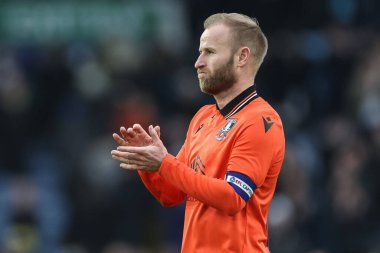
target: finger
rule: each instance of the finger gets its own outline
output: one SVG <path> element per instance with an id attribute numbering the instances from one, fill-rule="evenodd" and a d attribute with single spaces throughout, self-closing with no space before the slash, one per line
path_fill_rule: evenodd
<path id="1" fill-rule="evenodd" d="M 148 134 L 142 127 L 140 124 L 134 124 L 133 127 L 133 129 L 137 136 L 139 136 L 139 138 L 143 138 L 144 139 L 146 143 L 151 143 L 152 141 L 151 137 Z"/>
<path id="2" fill-rule="evenodd" d="M 112 158 L 119 160 L 123 160 L 125 161 L 131 158 L 129 158 L 129 153 L 125 152 L 121 152 L 117 150 L 112 150 L 111 152 Z"/>
<path id="3" fill-rule="evenodd" d="M 161 135 L 160 130 L 160 125 L 159 127 L 158 125 L 154 127 L 154 129 L 159 137 L 160 137 L 160 133 Z"/>
<path id="4" fill-rule="evenodd" d="M 131 164 L 121 163 L 120 166 L 121 168 L 129 170 L 137 170 L 141 167 L 135 164 Z"/>
<path id="5" fill-rule="evenodd" d="M 135 130 L 134 132 L 133 128 L 128 128 L 127 131 L 127 140 L 129 138 L 133 139 L 136 135 Z"/>
<path id="6" fill-rule="evenodd" d="M 145 130 L 144 130 L 140 124 L 134 124 L 133 126 L 133 130 L 138 134 L 145 134 L 143 133 L 147 134 Z"/>
<path id="7" fill-rule="evenodd" d="M 161 141 L 157 133 L 154 129 L 152 125 L 150 125 L 148 129 L 149 129 L 149 133 L 154 143 L 158 143 L 161 142 Z"/>
<path id="8" fill-rule="evenodd" d="M 125 139 L 126 135 L 125 137 L 126 130 L 124 126 L 121 126 L 120 128 L 120 132 L 121 136 Z"/>
<path id="9" fill-rule="evenodd" d="M 123 157 L 115 155 L 112 155 L 112 157 L 113 159 L 123 163 L 129 164 L 130 162 L 126 159 Z"/>
<path id="10" fill-rule="evenodd" d="M 138 154 L 126 152 L 122 152 L 118 150 L 112 150 L 111 153 L 111 155 L 115 156 L 121 159 L 130 160 L 135 159 L 136 161 L 136 155 Z"/>
<path id="11" fill-rule="evenodd" d="M 132 128 L 125 129 L 127 128 L 123 127 L 121 128 L 120 129 L 120 133 L 121 131 L 123 138 L 124 136 L 124 139 L 128 141 L 128 139 L 132 139 L 134 138 L 136 134 L 134 132 Z"/>
<path id="12" fill-rule="evenodd" d="M 114 140 L 120 145 L 123 146 L 128 145 L 128 144 L 123 138 L 118 135 L 118 134 L 115 133 L 112 135 Z"/>
<path id="13" fill-rule="evenodd" d="M 112 155 L 112 157 L 113 159 L 118 161 L 122 163 L 129 164 L 135 164 L 139 166 L 146 166 L 147 164 L 147 162 L 145 161 L 130 159 L 129 159 L 115 155 Z"/>
<path id="14" fill-rule="evenodd" d="M 118 146 L 117 149 L 119 151 L 133 153 L 137 153 L 142 155 L 146 154 L 147 150 L 148 147 L 140 147 L 124 146 Z"/>
<path id="15" fill-rule="evenodd" d="M 140 166 L 136 164 L 128 164 L 122 163 L 121 162 L 120 167 L 127 170 L 132 170 L 137 171 L 135 170 L 147 171 L 151 171 L 150 167 L 148 166 Z"/>
<path id="16" fill-rule="evenodd" d="M 118 161 L 122 163 L 129 164 L 137 164 L 144 165 L 140 163 L 142 162 L 133 162 L 126 158 L 121 156 L 113 155 L 112 156 L 113 159 Z"/>
<path id="17" fill-rule="evenodd" d="M 116 160 L 120 160 L 119 161 L 127 159 L 123 154 L 125 153 L 119 152 L 116 150 L 112 150 L 111 153 L 112 158 Z"/>
<path id="18" fill-rule="evenodd" d="M 126 161 L 134 162 L 141 164 L 148 162 L 149 160 L 148 158 L 142 155 L 135 153 L 123 152 L 116 150 L 112 150 L 111 153 L 114 159 L 117 159 L 121 161 L 125 161 L 127 164 L 128 162 Z"/>
<path id="19" fill-rule="evenodd" d="M 129 161 L 144 162 L 146 162 L 150 160 L 145 156 L 141 155 L 137 153 L 124 152 L 117 150 L 112 150 L 111 153 L 111 155 L 125 159 Z"/>

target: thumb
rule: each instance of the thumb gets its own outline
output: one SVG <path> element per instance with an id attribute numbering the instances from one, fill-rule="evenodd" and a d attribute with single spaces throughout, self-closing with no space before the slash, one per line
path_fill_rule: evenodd
<path id="1" fill-rule="evenodd" d="M 151 124 L 148 129 L 150 135 L 153 141 L 153 143 L 157 143 L 161 142 L 160 137 L 159 137 L 157 132 L 156 131 Z"/>

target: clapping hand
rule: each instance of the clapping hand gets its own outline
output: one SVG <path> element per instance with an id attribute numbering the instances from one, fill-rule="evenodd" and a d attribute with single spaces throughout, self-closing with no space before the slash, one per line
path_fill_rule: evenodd
<path id="1" fill-rule="evenodd" d="M 147 132 L 142 128 L 140 124 L 134 124 L 133 127 L 126 129 L 123 125 L 120 129 L 120 135 L 116 133 L 113 134 L 113 137 L 116 142 L 121 146 L 133 146 L 138 147 L 147 146 L 153 143 L 151 136 L 149 136 Z M 160 135 L 160 127 L 155 125 L 154 129 L 156 132 L 159 137 Z"/>
<path id="2" fill-rule="evenodd" d="M 162 161 L 168 153 L 159 136 L 160 132 L 160 128 L 158 126 L 154 127 L 150 125 L 148 129 L 149 135 L 140 125 L 136 124 L 127 130 L 122 126 L 120 130 L 122 137 L 115 133 L 113 137 L 120 146 L 115 150 L 111 150 L 112 158 L 121 162 L 120 167 L 131 170 L 157 171 L 161 165 Z"/>

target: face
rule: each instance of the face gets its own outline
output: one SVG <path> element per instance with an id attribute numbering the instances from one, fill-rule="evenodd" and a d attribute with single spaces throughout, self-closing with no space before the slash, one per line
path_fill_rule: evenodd
<path id="1" fill-rule="evenodd" d="M 231 88 L 236 81 L 237 80 L 234 65 L 234 56 L 232 50 L 232 41 L 230 36 L 229 28 L 221 24 L 214 25 L 206 29 L 203 33 L 200 39 L 200 45 L 199 50 L 200 54 L 195 64 L 197 70 L 200 87 L 203 92 L 213 95 L 216 95 Z"/>

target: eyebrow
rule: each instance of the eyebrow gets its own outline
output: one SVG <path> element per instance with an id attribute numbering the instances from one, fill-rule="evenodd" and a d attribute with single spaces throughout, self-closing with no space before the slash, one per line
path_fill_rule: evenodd
<path id="1" fill-rule="evenodd" d="M 199 52 L 206 51 L 210 52 L 214 52 L 217 50 L 215 48 L 211 47 L 202 47 L 204 48 L 199 48 Z"/>

